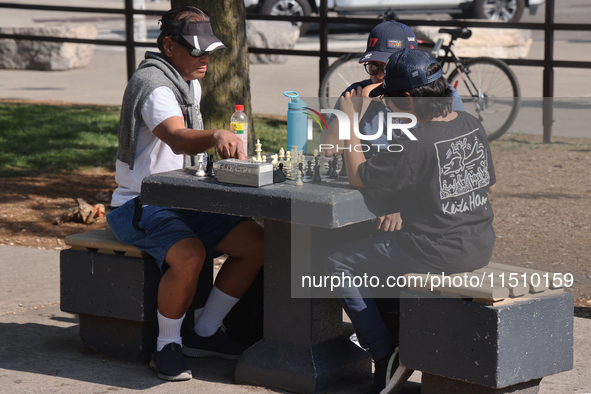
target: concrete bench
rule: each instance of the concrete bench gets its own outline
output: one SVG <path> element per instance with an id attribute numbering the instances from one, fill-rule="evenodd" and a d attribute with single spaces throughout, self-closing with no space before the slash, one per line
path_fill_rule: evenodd
<path id="1" fill-rule="evenodd" d="M 406 275 L 409 287 L 402 295 L 400 302 L 400 359 L 403 366 L 423 372 L 421 394 L 455 393 L 462 394 L 537 393 L 542 377 L 573 369 L 573 319 L 574 295 L 563 290 L 566 282 L 559 283 L 551 273 L 507 265 L 491 263 L 487 267 L 468 273 L 455 274 L 442 285 L 442 276 L 411 274 Z"/>
<path id="2" fill-rule="evenodd" d="M 60 305 L 62 311 L 79 314 L 80 323 L 80 334 L 85 346 L 106 355 L 121 359 L 133 361 L 149 361 L 158 334 L 157 317 L 157 291 L 161 274 L 152 257 L 131 246 L 120 243 L 109 229 L 67 236 L 64 242 L 72 247 L 60 253 Z M 195 298 L 189 310 L 194 310 L 203 306 L 211 289 L 213 281 L 213 262 L 210 257 L 204 265 Z M 193 325 L 192 314 L 187 312 L 186 325 Z"/>

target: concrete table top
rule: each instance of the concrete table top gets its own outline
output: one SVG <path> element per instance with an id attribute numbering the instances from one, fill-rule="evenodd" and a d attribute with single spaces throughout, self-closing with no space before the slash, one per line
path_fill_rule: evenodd
<path id="1" fill-rule="evenodd" d="M 316 227 L 337 228 L 369 220 L 388 213 L 388 209 L 368 200 L 364 191 L 352 188 L 345 178 L 317 183 L 305 182 L 303 186 L 296 186 L 294 180 L 261 187 L 252 187 L 218 182 L 215 178 L 195 176 L 195 169 L 184 169 L 151 175 L 142 180 L 142 204 L 166 206 L 174 208 L 190 209 L 241 216 L 260 217 Z"/>

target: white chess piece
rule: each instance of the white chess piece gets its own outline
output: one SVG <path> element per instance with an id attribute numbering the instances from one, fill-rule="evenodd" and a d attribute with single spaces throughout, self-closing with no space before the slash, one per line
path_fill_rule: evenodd
<path id="1" fill-rule="evenodd" d="M 255 145 L 256 147 L 255 152 L 257 153 L 256 160 L 254 161 L 258 162 L 262 162 L 262 159 L 261 154 L 262 150 L 261 148 L 262 144 L 260 143 L 260 139 L 257 139 L 257 143 Z"/>
<path id="2" fill-rule="evenodd" d="M 327 170 L 325 162 L 325 151 L 322 151 L 321 149 L 320 156 L 319 164 L 320 168 L 320 173 L 321 175 L 325 175 L 327 174 Z"/>
<path id="3" fill-rule="evenodd" d="M 285 151 L 282 147 L 279 152 L 279 163 L 284 163 L 285 153 Z"/>
<path id="4" fill-rule="evenodd" d="M 262 155 L 262 162 L 265 163 L 267 162 L 267 159 L 266 155 Z"/>
<path id="5" fill-rule="evenodd" d="M 279 162 L 278 161 L 278 154 L 273 154 L 272 156 L 271 154 L 272 162 L 274 168 L 277 167 Z"/>
<path id="6" fill-rule="evenodd" d="M 297 177 L 296 184 L 298 186 L 303 186 L 303 182 L 301 178 L 301 171 L 296 166 L 296 179 Z"/>
<path id="7" fill-rule="evenodd" d="M 199 166 L 197 172 L 196 171 L 196 176 L 202 177 L 206 175 L 206 174 L 203 168 L 203 163 L 204 155 L 203 153 L 199 153 L 197 156 L 198 158 L 198 162 Z"/>

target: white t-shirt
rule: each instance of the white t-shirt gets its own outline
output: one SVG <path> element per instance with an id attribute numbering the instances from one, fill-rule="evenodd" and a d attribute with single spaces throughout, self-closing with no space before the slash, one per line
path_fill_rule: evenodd
<path id="1" fill-rule="evenodd" d="M 154 135 L 152 131 L 161 123 L 170 117 L 177 116 L 184 119 L 181 109 L 171 89 L 167 87 L 158 87 L 151 93 L 142 110 L 142 123 L 140 127 L 137 143 L 134 166 L 134 170 L 130 170 L 127 163 L 117 160 L 115 180 L 119 184 L 112 197 L 111 206 L 117 207 L 140 195 L 142 179 L 151 174 L 175 170 L 183 168 L 183 155 L 174 153 L 170 147 Z M 201 88 L 198 80 L 193 80 L 195 96 L 195 103 L 199 106 L 201 97 Z"/>

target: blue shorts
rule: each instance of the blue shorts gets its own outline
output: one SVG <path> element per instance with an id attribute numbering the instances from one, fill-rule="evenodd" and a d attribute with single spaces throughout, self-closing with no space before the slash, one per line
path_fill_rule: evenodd
<path id="1" fill-rule="evenodd" d="M 147 205 L 141 209 L 141 219 L 134 224 L 134 213 L 138 219 L 134 198 L 116 209 L 112 210 L 107 216 L 108 223 L 114 234 L 120 242 L 134 246 L 152 256 L 161 270 L 168 250 L 177 242 L 186 238 L 198 238 L 203 244 L 208 255 L 214 257 L 214 250 L 217 246 L 237 224 L 253 219 L 242 217 L 225 215 Z"/>

